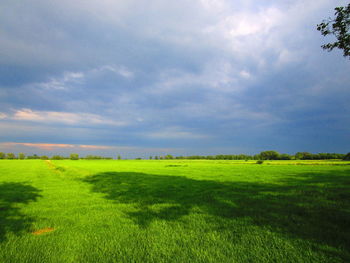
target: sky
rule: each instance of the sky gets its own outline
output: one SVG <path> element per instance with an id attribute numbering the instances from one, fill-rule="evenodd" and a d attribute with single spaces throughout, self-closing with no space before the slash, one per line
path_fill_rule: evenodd
<path id="1" fill-rule="evenodd" d="M 340 49 L 329 52 L 322 50 L 321 45 L 334 39 L 322 36 L 315 26 L 334 14 L 334 6 L 347 5 L 348 1 L 318 0 L 255 1 L 251 0 L 195 0 L 189 1 L 145 0 L 69 0 L 1 0 L 0 8 L 0 151 L 31 154 L 97 154 L 114 157 L 119 154 L 126 158 L 143 157 L 166 154 L 181 155 L 208 154 L 254 154 L 266 150 L 276 150 L 282 153 L 294 153 L 298 151 L 348 153 L 350 148 L 350 60 L 343 57 Z"/>

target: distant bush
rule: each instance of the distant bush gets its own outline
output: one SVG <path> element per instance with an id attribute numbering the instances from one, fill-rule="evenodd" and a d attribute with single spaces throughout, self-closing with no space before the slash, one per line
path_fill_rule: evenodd
<path id="1" fill-rule="evenodd" d="M 62 160 L 65 158 L 63 156 L 57 155 L 53 155 L 51 159 L 54 160 Z"/>
<path id="2" fill-rule="evenodd" d="M 174 159 L 174 157 L 172 155 L 168 154 L 164 156 L 164 159 Z"/>
<path id="3" fill-rule="evenodd" d="M 293 157 L 288 154 L 281 154 L 279 157 L 280 160 L 291 160 L 292 158 Z"/>
<path id="4" fill-rule="evenodd" d="M 260 157 L 264 160 L 278 160 L 280 156 L 280 154 L 276 151 L 271 150 L 269 151 L 264 151 L 260 153 Z"/>
<path id="5" fill-rule="evenodd" d="M 32 155 L 27 156 L 27 159 L 41 159 L 39 158 L 41 157 L 36 154 Z"/>
<path id="6" fill-rule="evenodd" d="M 265 162 L 263 160 L 259 160 L 255 163 L 258 164 L 263 164 Z"/>
<path id="7" fill-rule="evenodd" d="M 337 159 L 344 159 L 345 155 L 344 154 L 334 153 L 319 153 L 315 154 L 307 152 L 297 152 L 295 155 L 295 159 L 300 160 L 318 160 Z"/>
<path id="8" fill-rule="evenodd" d="M 79 160 L 79 155 L 75 153 L 71 153 L 73 154 L 70 154 L 70 159 L 73 160 Z"/>
<path id="9" fill-rule="evenodd" d="M 350 152 L 348 153 L 344 156 L 343 160 L 350 160 Z"/>
<path id="10" fill-rule="evenodd" d="M 114 158 L 110 157 L 107 157 L 96 155 L 88 155 L 83 158 L 80 159 L 93 160 L 109 160 Z"/>
<path id="11" fill-rule="evenodd" d="M 6 159 L 16 159 L 16 157 L 14 153 L 7 153 L 6 155 Z"/>

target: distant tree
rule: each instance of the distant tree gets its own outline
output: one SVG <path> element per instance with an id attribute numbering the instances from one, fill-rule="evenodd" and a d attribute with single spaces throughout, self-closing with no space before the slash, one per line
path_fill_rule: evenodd
<path id="1" fill-rule="evenodd" d="M 79 155 L 75 153 L 71 153 L 73 154 L 70 154 L 70 159 L 73 160 L 79 160 Z"/>
<path id="2" fill-rule="evenodd" d="M 151 156 L 149 156 L 149 159 L 152 160 L 154 158 Z"/>
<path id="3" fill-rule="evenodd" d="M 0 152 L 0 159 L 5 159 L 6 155 L 4 152 Z"/>
<path id="4" fill-rule="evenodd" d="M 158 156 L 155 156 L 154 159 L 157 160 L 158 160 Z"/>
<path id="5" fill-rule="evenodd" d="M 21 160 L 25 159 L 25 154 L 23 153 L 19 153 L 18 155 L 18 159 L 22 159 Z"/>
<path id="6" fill-rule="evenodd" d="M 261 158 L 260 154 L 257 154 L 253 156 L 253 160 L 260 160 Z"/>
<path id="7" fill-rule="evenodd" d="M 41 157 L 36 154 L 32 155 L 27 156 L 27 159 L 41 159 L 39 158 Z"/>
<path id="8" fill-rule="evenodd" d="M 297 160 L 301 160 L 303 157 L 303 153 L 301 152 L 297 152 L 295 155 L 295 159 Z"/>
<path id="9" fill-rule="evenodd" d="M 48 156 L 44 155 L 43 155 L 39 158 L 42 160 L 48 160 L 50 158 Z"/>
<path id="10" fill-rule="evenodd" d="M 314 159 L 314 155 L 313 154 L 308 152 L 305 152 L 303 153 L 304 157 L 303 155 L 303 160 L 313 160 Z"/>
<path id="11" fill-rule="evenodd" d="M 112 157 L 108 157 L 96 155 L 88 155 L 83 158 L 79 158 L 81 159 L 92 160 L 106 160 L 113 159 Z"/>
<path id="12" fill-rule="evenodd" d="M 345 154 L 344 154 L 335 153 L 331 154 L 332 159 L 343 159 L 345 156 Z"/>
<path id="13" fill-rule="evenodd" d="M 16 159 L 16 157 L 14 153 L 7 153 L 6 155 L 6 159 Z"/>
<path id="14" fill-rule="evenodd" d="M 279 159 L 280 154 L 276 151 L 271 150 L 269 151 L 264 151 L 260 153 L 260 155 L 261 159 L 266 160 L 275 160 Z"/>
<path id="15" fill-rule="evenodd" d="M 307 152 L 297 152 L 295 155 L 295 159 L 300 160 L 311 160 L 313 159 L 313 155 L 311 153 Z"/>
<path id="16" fill-rule="evenodd" d="M 290 160 L 293 158 L 288 154 L 281 154 L 279 158 L 281 160 Z"/>
<path id="17" fill-rule="evenodd" d="M 54 160 L 62 160 L 65 158 L 62 156 L 58 155 L 54 155 L 54 157 L 53 155 L 51 159 Z"/>
<path id="18" fill-rule="evenodd" d="M 86 155 L 85 157 L 81 157 L 80 159 L 93 160 L 108 160 L 113 159 L 112 157 L 108 157 L 96 155 Z"/>
<path id="19" fill-rule="evenodd" d="M 164 156 L 164 159 L 174 159 L 174 157 L 172 155 L 168 154 Z"/>
<path id="20" fill-rule="evenodd" d="M 117 158 L 119 160 L 121 160 L 121 155 L 118 155 Z"/>
<path id="21" fill-rule="evenodd" d="M 350 152 L 346 154 L 343 158 L 343 160 L 350 160 Z"/>
<path id="22" fill-rule="evenodd" d="M 324 20 L 322 23 L 317 25 L 317 30 L 320 31 L 323 36 L 326 36 L 331 34 L 335 36 L 337 40 L 335 42 L 322 45 L 322 48 L 326 50 L 331 51 L 335 48 L 342 49 L 344 57 L 350 57 L 350 2 L 347 6 L 343 7 L 335 7 L 335 18 L 329 18 L 328 20 Z"/>

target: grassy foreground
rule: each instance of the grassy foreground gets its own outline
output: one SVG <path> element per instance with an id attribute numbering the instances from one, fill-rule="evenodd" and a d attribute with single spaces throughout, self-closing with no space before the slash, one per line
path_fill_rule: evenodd
<path id="1" fill-rule="evenodd" d="M 229 161 L 81 161 L 0 160 L 0 262 L 294 262 L 350 262 L 350 166 L 340 163 L 297 165 L 286 162 L 271 162 L 260 165 L 252 163 Z"/>

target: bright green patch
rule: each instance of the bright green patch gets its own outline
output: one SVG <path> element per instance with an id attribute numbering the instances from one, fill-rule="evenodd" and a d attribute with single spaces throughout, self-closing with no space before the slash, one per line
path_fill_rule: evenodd
<path id="1" fill-rule="evenodd" d="M 251 162 L 239 161 L 81 161 L 0 160 L 0 262 L 326 262 L 350 262 L 350 166 L 343 162 L 303 162 L 299 165 L 290 161 L 266 161 L 261 166 Z"/>

